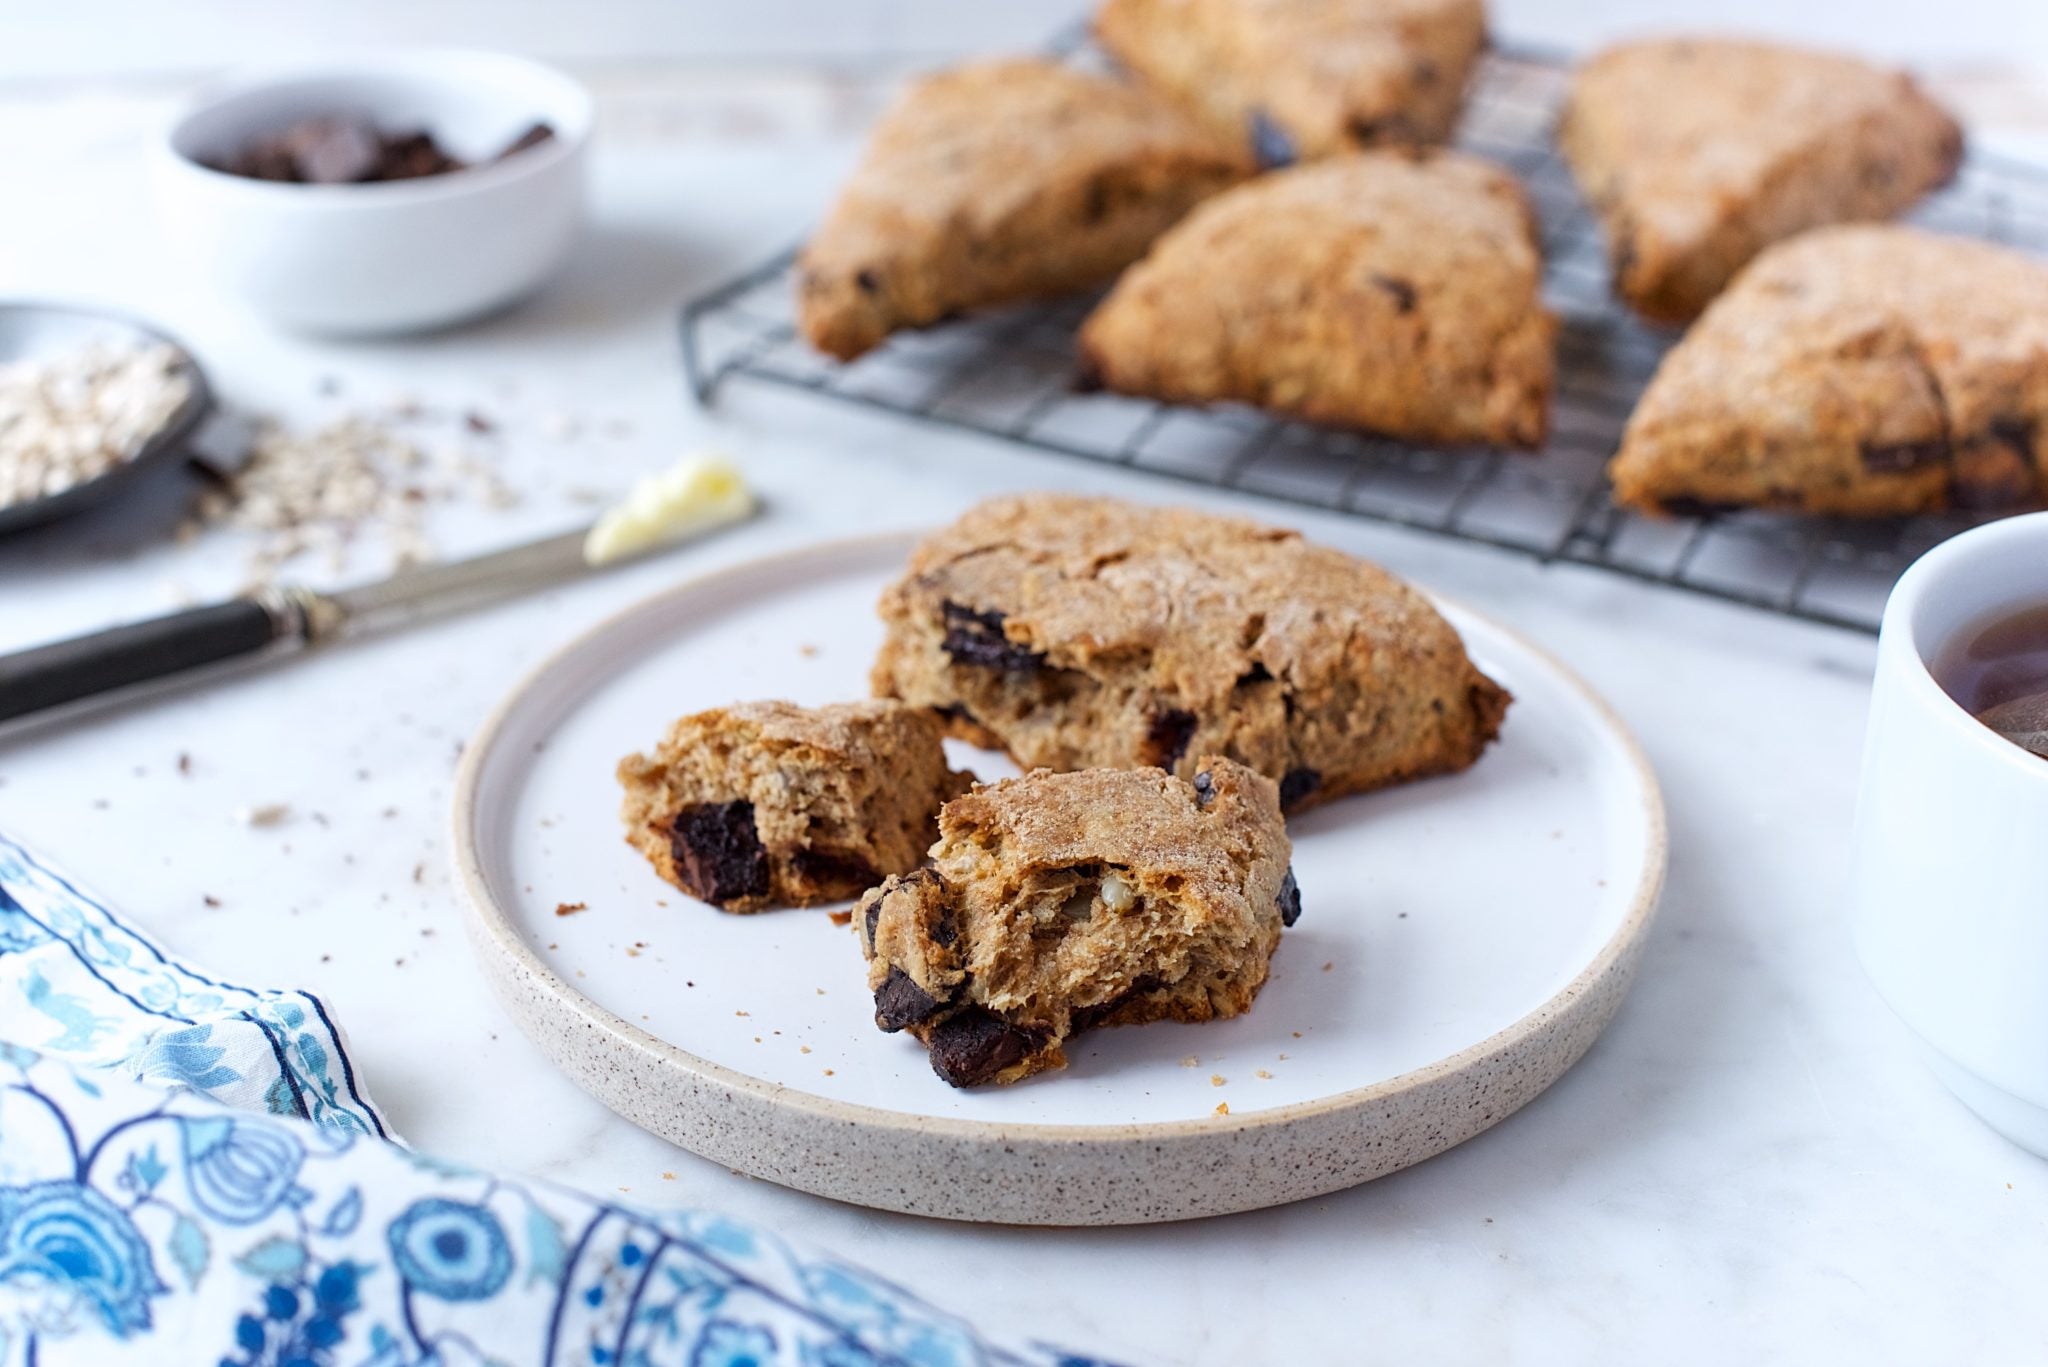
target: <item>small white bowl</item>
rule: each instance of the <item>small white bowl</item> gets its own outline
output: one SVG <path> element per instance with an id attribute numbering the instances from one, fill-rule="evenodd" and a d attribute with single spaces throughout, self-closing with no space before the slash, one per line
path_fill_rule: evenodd
<path id="1" fill-rule="evenodd" d="M 574 244 L 583 216 L 592 101 L 582 86 L 553 68 L 521 58 L 484 52 L 420 51 L 335 60 L 235 82 L 207 96 L 174 121 L 156 147 L 154 175 L 163 227 L 217 286 L 284 328 L 324 334 L 390 334 L 447 325 L 503 307 L 538 288 L 559 268 Z M 361 113 L 385 130 L 424 129 L 457 158 L 482 164 L 444 175 L 366 184 L 316 185 L 262 181 L 209 168 L 253 138 L 277 133 L 301 119 L 338 113 Z M 488 160 L 537 121 L 552 126 L 555 138 L 495 163 Z"/>

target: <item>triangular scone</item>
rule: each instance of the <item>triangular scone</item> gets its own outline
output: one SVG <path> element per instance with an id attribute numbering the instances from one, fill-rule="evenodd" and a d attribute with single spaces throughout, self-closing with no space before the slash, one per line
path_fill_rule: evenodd
<path id="1" fill-rule="evenodd" d="M 1057 296 L 1110 280 L 1195 203 L 1250 173 L 1250 159 L 1165 99 L 1134 85 L 1041 61 L 1013 60 L 966 66 L 917 81 L 878 126 L 860 163 L 799 263 L 799 316 L 804 335 L 823 352 L 851 360 L 899 329 L 929 325 L 963 309 L 1026 298 Z"/>
<path id="2" fill-rule="evenodd" d="M 1695 317 L 1747 262 L 1770 243 L 1819 225 L 1891 218 L 1952 178 L 1962 157 L 1962 130 L 1906 75 L 1837 55 L 1753 42 L 1673 39 L 1620 46 L 1591 59 L 1577 74 L 1558 136 L 1578 181 L 1604 222 L 1615 289 L 1646 317 L 1679 322 Z"/>
<path id="3" fill-rule="evenodd" d="M 1841 516 L 1902 514 L 1950 506 L 1989 508 L 2036 503 L 2048 487 L 2048 263 L 1994 245 L 1897 226 L 1857 225 L 1818 229 L 1771 248 L 1745 269 L 1665 358 L 1637 406 L 1611 469 L 1617 501 L 1643 510 L 1684 511 L 1725 506 L 1762 506 Z"/>
<path id="4" fill-rule="evenodd" d="M 1218 196 L 1161 239 L 1091 315 L 1081 332 L 1083 374 L 1116 391 L 1180 402 L 1240 401 L 1316 422 L 1356 427 L 1426 443 L 1538 446 L 1545 436 L 1554 365 L 1554 323 L 1539 301 L 1541 262 L 1532 215 L 1517 181 L 1499 166 L 1464 154 L 1387 152 L 1348 155 L 1279 172 Z"/>
<path id="5" fill-rule="evenodd" d="M 1473 764 L 1498 733 L 1510 696 L 1472 663 L 1456 631 L 1420 593 L 1376 565 L 1306 541 L 1297 533 L 1233 518 L 1091 497 L 1042 494 L 993 498 L 923 540 L 879 606 L 887 633 L 871 677 L 876 694 L 939 710 L 955 736 L 1003 748 L 1025 769 L 1159 767 L 1193 781 L 1203 753 L 1226 754 L 1274 779 L 1287 810 Z"/>
<path id="6" fill-rule="evenodd" d="M 1251 141 L 1269 164 L 1311 158 L 1373 146 L 1434 144 L 1447 140 L 1460 112 L 1469 75 L 1487 38 L 1483 0 L 1105 0 L 1095 19 L 1096 38 L 1119 62 L 1197 110 L 1220 128 Z"/>

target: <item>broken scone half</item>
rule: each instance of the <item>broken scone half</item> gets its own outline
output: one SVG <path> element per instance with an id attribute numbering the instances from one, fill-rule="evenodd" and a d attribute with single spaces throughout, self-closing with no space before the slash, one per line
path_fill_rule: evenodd
<path id="1" fill-rule="evenodd" d="M 1305 541 L 1297 533 L 1230 518 L 1101 498 L 1040 494 L 993 498 L 921 542 L 879 606 L 887 633 L 872 676 L 876 693 L 937 710 L 957 737 L 1004 749 L 1024 768 L 1159 767 L 1190 779 L 1205 753 L 1228 755 L 1277 781 L 1282 805 L 1295 812 L 1334 797 L 1471 765 L 1498 732 L 1510 696 L 1471 662 L 1457 633 L 1420 593 L 1375 565 Z"/>
<path id="2" fill-rule="evenodd" d="M 1197 202 L 1250 173 L 1249 157 L 1164 99 L 1135 85 L 1044 61 L 1010 60 L 966 66 L 917 81 L 878 126 L 859 165 L 798 263 L 799 325 L 812 346 L 839 359 L 857 358 L 897 330 L 926 326 L 964 310 L 1016 300 L 1063 295 L 1109 280 Z"/>
<path id="3" fill-rule="evenodd" d="M 1483 0 L 1105 0 L 1094 21 L 1096 38 L 1119 63 L 1198 111 L 1218 128 L 1251 142 L 1268 165 L 1378 146 L 1434 144 L 1448 140 L 1461 109 L 1468 79 L 1487 38 Z"/>
<path id="4" fill-rule="evenodd" d="M 634 754 L 618 764 L 627 837 L 666 881 L 726 912 L 753 912 L 772 906 L 799 906 L 856 897 L 886 875 L 914 869 L 932 839 L 938 807 L 971 785 L 972 776 L 947 767 L 940 728 L 930 713 L 878 700 L 806 709 L 784 701 L 763 701 L 703 711 L 675 721 L 652 755 Z"/>
<path id="5" fill-rule="evenodd" d="M 1113 391 L 1184 403 L 1242 402 L 1303 419 L 1434 444 L 1480 443 L 1533 449 L 1544 441 L 1554 368 L 1554 322 L 1539 300 L 1542 265 L 1532 213 L 1515 178 L 1491 162 L 1461 154 L 1381 152 L 1347 156 L 1279 172 L 1224 193 L 1196 210 L 1125 274 L 1083 326 L 1080 343 L 1083 377 Z"/>
<path id="6" fill-rule="evenodd" d="M 1964 143 L 1958 123 L 1904 74 L 1831 53 L 1739 40 L 1669 39 L 1617 46 L 1591 59 L 1575 76 L 1559 139 L 1579 183 L 1604 223 L 1615 289 L 1638 311 L 1657 321 L 1685 321 L 1697 315 L 1750 259 L 1773 242 L 1820 225 L 1891 218 L 1954 177 Z"/>
<path id="7" fill-rule="evenodd" d="M 1646 511 L 1683 513 L 1746 506 L 1850 516 L 1904 514 L 1945 507 L 2010 508 L 2037 503 L 2048 489 L 2048 264 L 2005 248 L 1900 226 L 1858 225 L 1814 230 L 1770 249 L 1747 268 L 1663 360 L 1628 423 L 1610 472 L 1617 501 Z"/>
<path id="8" fill-rule="evenodd" d="M 1245 1013 L 1265 981 L 1281 933 L 1301 912 L 1288 841 L 1272 781 L 1224 758 L 1204 756 L 1191 783 L 1156 770 L 1039 772 L 974 790 L 944 807 L 931 866 L 887 881 L 864 897 L 854 914 L 881 1030 L 908 1031 L 926 1046 L 934 1072 L 956 1087 L 1010 1082 L 1066 1064 L 1066 1042 L 1088 1028 L 1165 1020 L 1204 1021 Z"/>

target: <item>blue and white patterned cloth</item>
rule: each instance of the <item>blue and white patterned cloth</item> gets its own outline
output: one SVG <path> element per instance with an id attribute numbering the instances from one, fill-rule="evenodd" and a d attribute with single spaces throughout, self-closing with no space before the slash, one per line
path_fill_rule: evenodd
<path id="1" fill-rule="evenodd" d="M 870 1273 L 714 1214 L 631 1208 L 537 1181 L 495 1176 L 419 1155 L 395 1142 L 355 1076 L 340 1032 L 316 997 L 223 985 L 183 965 L 19 847 L 0 837 L 0 1364 L 10 1367 L 178 1363 L 202 1367 L 902 1367 L 1091 1367 L 1093 1361 L 1041 1345 L 1009 1349 Z"/>

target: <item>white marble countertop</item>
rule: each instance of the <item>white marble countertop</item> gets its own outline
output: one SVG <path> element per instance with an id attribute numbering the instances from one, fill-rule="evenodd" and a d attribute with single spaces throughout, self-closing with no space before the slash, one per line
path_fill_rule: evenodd
<path id="1" fill-rule="evenodd" d="M 967 1227 L 878 1214 L 748 1180 L 649 1138 L 577 1091 L 509 1024 L 472 964 L 445 855 L 446 808 L 457 747 L 519 673 L 594 620 L 691 571 L 850 531 L 930 524 L 990 491 L 1059 485 L 1165 497 L 1143 480 L 741 386 L 703 413 L 682 392 L 674 304 L 800 232 L 852 151 L 843 132 L 874 99 L 864 81 L 698 73 L 686 84 L 646 70 L 606 82 L 594 233 L 567 278 L 523 309 L 470 329 L 407 342 L 337 345 L 279 337 L 219 306 L 156 249 L 137 157 L 166 88 L 0 93 L 0 293 L 101 299 L 155 316 L 186 336 L 232 401 L 298 417 L 401 397 L 492 414 L 502 433 L 473 443 L 527 496 L 517 508 L 437 508 L 431 526 L 445 554 L 497 545 L 587 518 L 586 490 L 613 492 L 702 442 L 734 452 L 773 506 L 771 517 L 708 545 L 422 631 L 384 638 L 0 749 L 0 827 L 72 867 L 174 948 L 232 979 L 304 986 L 330 999 L 397 1128 L 423 1148 L 652 1202 L 712 1206 L 856 1256 L 1000 1332 L 1040 1334 L 1135 1362 L 2037 1361 L 2048 1329 L 2037 1291 L 2048 1274 L 2048 1173 L 1950 1100 L 1855 967 L 1843 929 L 1843 870 L 1873 642 L 1602 576 L 1243 498 L 1205 500 L 1291 521 L 1509 621 L 1577 667 L 1637 729 L 1665 782 L 1674 843 L 1668 894 L 1633 996 L 1584 1062 L 1524 1112 L 1449 1155 L 1363 1188 L 1277 1210 L 1181 1226 L 1083 1231 Z M 165 480 L 133 509 L 0 545 L 0 649 L 233 589 L 243 549 L 224 536 L 177 544 L 162 535 L 182 490 Z M 246 828 L 237 808 L 289 802 L 284 825 Z M 553 436 L 563 414 L 582 418 L 583 436 Z M 360 547 L 353 570 L 379 569 L 375 547 Z"/>

